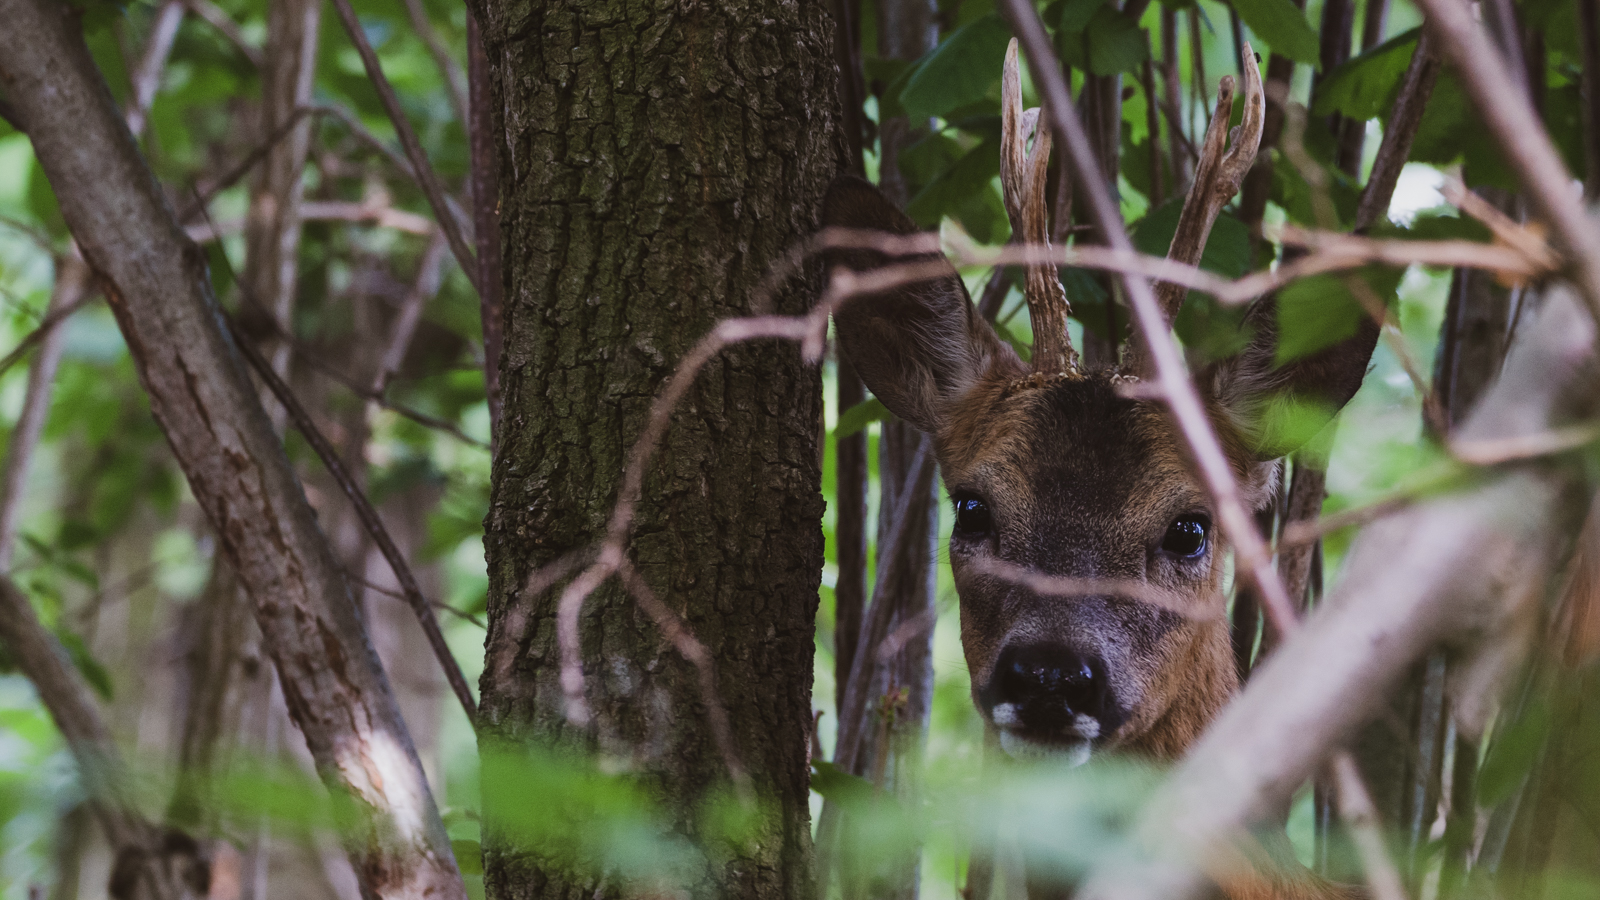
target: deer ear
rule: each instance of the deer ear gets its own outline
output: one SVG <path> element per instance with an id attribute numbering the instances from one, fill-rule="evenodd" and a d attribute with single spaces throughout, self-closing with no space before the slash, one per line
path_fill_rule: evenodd
<path id="1" fill-rule="evenodd" d="M 1247 314 L 1244 325 L 1253 335 L 1248 346 L 1236 356 L 1217 364 L 1202 378 L 1242 449 L 1259 460 L 1272 460 L 1295 451 L 1325 426 L 1359 390 L 1379 335 L 1379 325 L 1368 315 L 1359 316 L 1354 334 L 1325 349 L 1278 365 L 1277 303 L 1274 296 L 1259 300 Z"/>
<path id="2" fill-rule="evenodd" d="M 938 273 L 873 293 L 853 296 L 833 313 L 840 348 L 873 393 L 893 414 L 927 433 L 936 433 L 942 425 L 944 410 L 996 364 L 1022 368 L 1016 353 L 979 317 L 955 268 L 938 253 L 895 253 L 859 246 L 828 251 L 824 257 L 830 268 L 842 266 L 862 273 L 887 266 L 934 262 Z M 870 183 L 851 175 L 840 175 L 830 187 L 823 204 L 822 226 L 886 233 L 895 237 L 916 234 L 918 227 Z"/>

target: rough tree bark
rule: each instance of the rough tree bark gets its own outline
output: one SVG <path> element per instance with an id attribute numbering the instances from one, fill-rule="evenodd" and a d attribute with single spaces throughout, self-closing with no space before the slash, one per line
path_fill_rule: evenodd
<path id="1" fill-rule="evenodd" d="M 305 736 L 325 783 L 348 798 L 352 820 L 344 845 L 369 897 L 466 896 L 440 819 L 396 703 L 368 641 L 344 579 L 221 323 L 201 254 L 185 237 L 118 113 L 80 35 L 72 9 L 48 0 L 0 0 L 0 81 L 26 121 L 36 154 L 86 261 L 99 274 L 159 423 L 248 595 L 285 690 L 291 715 Z"/>
<path id="2" fill-rule="evenodd" d="M 559 591 L 529 592 L 529 573 L 601 539 L 627 453 L 672 365 L 720 319 L 753 311 L 756 289 L 773 261 L 813 227 L 820 200 L 837 167 L 832 25 L 819 1 L 736 0 L 722 5 L 486 1 L 474 5 L 494 83 L 495 113 L 501 125 L 501 218 L 506 286 L 502 416 L 485 540 L 490 579 L 488 655 L 482 687 L 480 746 L 489 754 L 531 745 L 589 749 L 629 760 L 671 809 L 692 810 L 729 779 L 729 766 L 715 748 L 695 672 L 613 580 L 587 599 L 579 626 L 590 725 L 579 727 L 565 718 L 555 625 Z M 709 365 L 676 412 L 664 445 L 649 469 L 628 555 L 644 580 L 710 650 L 742 762 L 771 813 L 759 841 L 718 856 L 686 876 L 695 896 L 806 897 L 812 883 L 807 797 L 813 626 L 822 557 L 819 458 L 820 382 L 791 345 L 735 347 Z M 491 898 L 615 896 L 619 886 L 559 868 L 496 828 L 496 792 L 484 785 L 486 888 Z M 813 298 L 798 286 L 770 298 L 773 311 L 798 314 Z M 674 826 L 695 838 L 696 818 L 686 813 Z"/>

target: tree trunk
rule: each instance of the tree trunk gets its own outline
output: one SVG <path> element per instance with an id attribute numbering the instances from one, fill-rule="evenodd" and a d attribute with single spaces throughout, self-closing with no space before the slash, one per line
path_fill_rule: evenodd
<path id="1" fill-rule="evenodd" d="M 696 672 L 612 579 L 587 599 L 580 624 L 589 724 L 577 726 L 565 717 L 555 625 L 559 591 L 526 591 L 530 572 L 601 540 L 627 455 L 668 372 L 718 320 L 754 311 L 757 288 L 773 261 L 813 227 L 821 198 L 838 164 L 831 25 L 819 1 L 645 6 L 563 2 L 526 6 L 491 0 L 477 7 L 501 125 L 502 234 L 506 276 L 503 410 L 485 539 L 491 588 L 479 745 L 488 753 L 533 745 L 600 751 L 645 777 L 667 809 L 683 811 L 673 828 L 698 838 L 698 808 L 729 781 L 729 766 L 714 742 Z M 812 883 L 807 778 L 813 631 L 822 556 L 819 455 L 820 379 L 790 344 L 735 347 L 712 361 L 674 413 L 671 429 L 650 467 L 627 555 L 644 580 L 708 648 L 732 725 L 732 740 L 771 818 L 760 841 L 726 849 L 683 876 L 693 896 L 809 897 Z M 621 887 L 595 872 L 564 870 L 497 827 L 497 792 L 484 785 L 486 888 L 491 898 L 615 896 Z M 810 285 L 792 285 L 770 299 L 772 312 L 800 314 L 814 302 Z"/>

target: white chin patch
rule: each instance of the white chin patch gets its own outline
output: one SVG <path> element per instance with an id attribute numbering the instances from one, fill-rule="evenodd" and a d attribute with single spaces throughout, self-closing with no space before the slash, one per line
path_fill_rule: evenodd
<path id="1" fill-rule="evenodd" d="M 1076 767 L 1087 762 L 1091 755 L 1092 741 L 1099 736 L 1100 723 L 1088 715 L 1077 715 L 1070 726 L 1063 729 L 1061 734 L 1048 741 L 1032 740 L 1022 734 L 1018 727 L 1022 724 L 1019 712 L 1014 704 L 999 704 L 991 711 L 991 719 L 998 730 L 1001 749 L 1010 757 L 1020 760 L 1048 760 Z"/>

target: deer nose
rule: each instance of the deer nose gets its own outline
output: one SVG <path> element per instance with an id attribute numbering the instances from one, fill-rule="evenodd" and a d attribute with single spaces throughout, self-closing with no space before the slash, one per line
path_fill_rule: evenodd
<path id="1" fill-rule="evenodd" d="M 1007 647 L 999 656 L 991 683 L 992 710 L 997 726 L 1020 726 L 1028 731 L 1058 732 L 1070 726 L 1083 730 L 1077 717 L 1086 716 L 1099 723 L 1105 716 L 1108 696 L 1103 664 L 1097 657 L 1087 656 L 1061 644 L 1032 644 Z M 1010 704 L 1010 709 L 1001 710 L 1003 704 Z"/>

